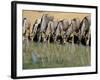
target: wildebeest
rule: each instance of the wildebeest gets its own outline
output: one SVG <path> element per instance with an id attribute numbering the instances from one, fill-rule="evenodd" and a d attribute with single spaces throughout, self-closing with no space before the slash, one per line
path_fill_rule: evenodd
<path id="1" fill-rule="evenodd" d="M 50 40 L 51 36 L 52 36 L 54 31 L 53 26 L 53 21 L 49 21 L 45 34 L 46 38 L 45 36 L 45 40 L 49 41 L 48 42 L 49 44 Z"/>
<path id="2" fill-rule="evenodd" d="M 66 36 L 67 42 L 77 43 L 78 41 L 79 30 L 80 24 L 80 20 L 77 18 L 75 18 L 71 20 L 71 23 L 70 23 L 68 28 L 66 32 Z"/>
<path id="3" fill-rule="evenodd" d="M 77 18 L 75 18 L 70 21 L 69 19 L 69 21 L 66 19 L 59 21 L 58 24 L 55 34 L 56 34 L 55 36 L 55 40 L 57 43 L 57 40 L 61 42 L 59 43 L 66 43 L 68 41 L 69 43 L 70 38 L 74 38 L 74 36 L 78 37 L 79 33 L 80 20 Z M 73 41 L 72 39 L 71 41 Z M 73 35 L 73 36 L 72 37 L 72 35 Z M 74 40 L 74 42 L 75 42 L 75 41 Z"/>
<path id="4" fill-rule="evenodd" d="M 63 25 L 62 21 L 59 21 L 55 32 L 55 40 L 53 41 L 61 43 L 62 41 L 62 37 L 63 29 Z"/>
<path id="5" fill-rule="evenodd" d="M 58 22 L 56 21 L 49 21 L 45 34 L 46 38 L 45 36 L 46 39 L 44 40 L 47 40 L 48 44 L 50 42 L 54 42 L 55 33 L 57 26 Z"/>
<path id="6" fill-rule="evenodd" d="M 38 41 L 39 42 L 43 41 L 43 43 L 45 38 L 43 37 L 45 37 L 45 33 L 47 28 L 48 22 L 53 20 L 53 16 L 48 16 L 48 14 L 43 14 L 42 17 L 38 18 L 33 25 L 32 33 L 33 35 L 33 41 Z"/>
<path id="7" fill-rule="evenodd" d="M 44 43 L 44 38 L 45 40 L 44 36 L 47 28 L 47 26 L 50 20 L 51 21 L 55 18 L 52 16 L 48 16 L 48 14 L 43 14 L 41 23 L 39 33 L 38 32 L 39 36 L 38 42 L 39 40 L 39 43 L 42 39 Z"/>
<path id="8" fill-rule="evenodd" d="M 66 30 L 67 31 L 69 27 L 70 21 L 67 20 L 67 19 L 63 19 L 65 20 L 62 20 L 63 28 L 62 36 L 64 45 L 67 41 L 66 38 L 67 38 L 66 34 Z"/>
<path id="9" fill-rule="evenodd" d="M 31 25 L 28 19 L 27 18 L 23 18 L 22 29 L 23 40 L 26 40 L 28 42 L 30 39 L 30 25 Z"/>
<path id="10" fill-rule="evenodd" d="M 91 23 L 90 19 L 91 21 L 91 17 L 89 16 L 85 16 L 87 17 L 84 17 L 80 25 L 80 42 L 84 45 L 86 45 L 86 37 L 87 39 L 86 35 L 89 31 Z"/>
<path id="11" fill-rule="evenodd" d="M 34 24 L 33 25 L 32 31 L 31 35 L 32 33 L 31 37 L 32 35 L 32 40 L 35 41 L 39 40 L 38 39 L 37 33 L 38 34 L 40 30 L 40 27 L 42 18 L 41 17 L 37 19 L 36 20 Z"/>
<path id="12" fill-rule="evenodd" d="M 26 39 L 27 41 L 32 40 L 38 42 L 48 42 L 48 43 L 52 42 L 57 43 L 55 42 L 60 43 L 62 44 L 67 42 L 74 43 L 78 43 L 78 44 L 80 43 L 84 45 L 91 45 L 91 33 L 90 29 L 91 23 L 91 17 L 89 16 L 84 17 L 81 22 L 79 18 L 68 19 L 56 20 L 55 21 L 54 17 L 47 14 L 43 14 L 42 16 L 35 20 L 34 24 L 33 25 L 32 29 L 29 27 L 31 26 L 29 20 L 27 18 L 23 18 L 23 29 L 22 27 L 23 31 L 22 29 L 23 33 L 23 39 Z"/>

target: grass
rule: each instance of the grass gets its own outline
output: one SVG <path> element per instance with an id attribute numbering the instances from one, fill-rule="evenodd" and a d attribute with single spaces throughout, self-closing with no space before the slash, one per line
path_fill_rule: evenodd
<path id="1" fill-rule="evenodd" d="M 79 45 L 67 43 L 64 45 L 56 44 L 52 43 L 48 44 L 42 43 L 36 43 L 33 42 L 29 43 L 29 44 L 25 46 L 25 44 L 23 44 L 23 69 L 29 69 L 44 68 L 50 68 L 65 67 L 75 67 L 86 66 L 90 66 L 91 64 L 90 65 L 91 61 L 91 54 L 90 50 L 91 51 L 90 47 L 86 46 Z"/>

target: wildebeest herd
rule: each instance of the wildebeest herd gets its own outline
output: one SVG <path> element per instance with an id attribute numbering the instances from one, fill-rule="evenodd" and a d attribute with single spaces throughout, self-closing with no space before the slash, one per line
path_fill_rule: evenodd
<path id="1" fill-rule="evenodd" d="M 22 30 L 23 34 L 22 33 L 23 37 L 23 40 L 25 40 L 29 42 L 31 41 L 36 42 L 49 43 L 53 43 L 66 44 L 67 42 L 71 43 L 80 44 L 88 46 L 92 45 L 91 44 L 91 28 L 90 30 L 91 22 L 91 16 L 87 16 L 85 17 L 81 20 L 78 18 L 74 18 L 70 20 L 65 19 L 61 20 L 54 20 L 54 16 L 51 16 L 47 14 L 43 14 L 40 18 L 36 19 L 34 23 L 32 24 L 30 24 L 29 20 L 27 18 L 23 18 L 22 25 L 23 23 L 22 27 L 23 26 Z M 33 25 L 32 28 L 29 26 Z"/>

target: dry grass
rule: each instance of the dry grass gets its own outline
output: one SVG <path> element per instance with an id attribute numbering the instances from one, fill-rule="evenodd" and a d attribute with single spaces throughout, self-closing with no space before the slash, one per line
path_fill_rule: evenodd
<path id="1" fill-rule="evenodd" d="M 29 44 L 25 47 L 25 45 L 23 45 L 23 69 L 27 69 L 42 68 L 50 68 L 65 67 L 73 67 L 86 66 L 90 66 L 91 60 L 90 62 L 91 58 L 90 60 L 91 53 L 90 55 L 91 52 L 90 47 L 88 47 L 80 45 L 76 45 L 68 43 L 66 45 L 52 44 L 36 43 L 33 42 Z"/>

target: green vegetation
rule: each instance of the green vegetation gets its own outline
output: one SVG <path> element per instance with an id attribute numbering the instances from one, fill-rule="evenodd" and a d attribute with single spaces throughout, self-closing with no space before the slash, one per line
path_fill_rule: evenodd
<path id="1" fill-rule="evenodd" d="M 51 44 L 42 43 L 37 43 L 31 42 L 33 43 L 29 43 L 26 47 L 24 43 L 23 45 L 23 69 L 29 69 L 44 68 L 50 68 L 65 67 L 75 67 L 86 66 L 90 66 L 91 64 L 90 65 L 91 61 L 91 54 L 90 50 L 91 51 L 90 47 L 86 46 L 79 45 L 67 43 L 64 45 L 56 44 L 52 43 L 54 44 L 50 43 Z"/>

